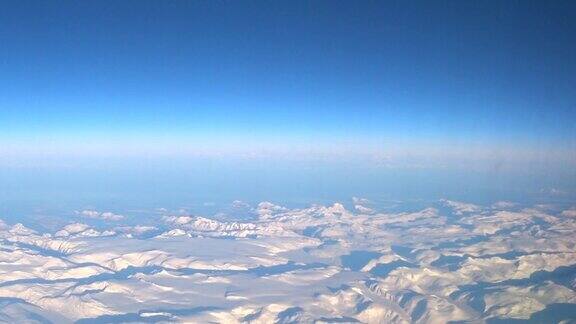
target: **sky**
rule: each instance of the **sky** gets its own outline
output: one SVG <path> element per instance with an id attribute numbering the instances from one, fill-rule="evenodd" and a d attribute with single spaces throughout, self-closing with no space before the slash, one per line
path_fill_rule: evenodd
<path id="1" fill-rule="evenodd" d="M 542 187 L 570 184 L 575 178 L 576 121 L 576 4 L 572 1 L 287 1 L 2 1 L 0 13 L 0 172 L 11 191 L 30 192 L 22 182 L 53 188 L 59 181 L 45 178 L 68 168 L 91 168 L 88 176 L 75 177 L 80 184 L 96 177 L 94 172 L 109 178 L 118 169 L 139 168 L 138 177 L 168 168 L 176 170 L 236 170 L 241 179 L 248 174 L 275 174 L 287 168 L 302 178 L 313 170 L 322 171 L 325 185 L 344 171 L 361 189 L 373 175 L 382 176 L 376 168 L 478 170 L 489 172 L 490 176 L 521 170 L 523 176 L 540 181 Z M 14 167 L 23 175 L 14 179 Z M 37 173 L 32 181 L 21 179 Z"/>

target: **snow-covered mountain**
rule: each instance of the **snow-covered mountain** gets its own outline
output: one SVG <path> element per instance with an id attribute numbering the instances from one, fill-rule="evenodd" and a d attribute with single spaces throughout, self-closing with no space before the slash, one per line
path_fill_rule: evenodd
<path id="1" fill-rule="evenodd" d="M 80 222 L 73 222 L 52 233 L 39 233 L 21 224 L 0 224 L 0 321 L 13 323 L 204 322 L 240 323 L 332 323 L 336 322 L 389 323 L 445 323 L 452 321 L 500 323 L 509 319 L 551 323 L 576 319 L 576 219 L 572 209 L 551 212 L 538 206 L 527 208 L 508 202 L 487 206 L 444 200 L 418 211 L 386 213 L 377 211 L 364 199 L 355 198 L 352 211 L 337 203 L 331 206 L 316 205 L 301 209 L 292 209 L 265 202 L 253 208 L 254 219 L 244 221 L 226 221 L 191 215 L 161 215 L 156 225 L 119 226 L 122 217 L 108 218 L 111 228 L 97 229 Z"/>

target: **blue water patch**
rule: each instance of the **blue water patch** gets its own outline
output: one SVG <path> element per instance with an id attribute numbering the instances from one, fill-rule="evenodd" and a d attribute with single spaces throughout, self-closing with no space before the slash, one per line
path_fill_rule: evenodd
<path id="1" fill-rule="evenodd" d="M 437 267 L 445 267 L 450 271 L 456 271 L 459 267 L 461 262 L 465 260 L 468 257 L 464 256 L 455 256 L 451 255 L 447 256 L 443 255 L 431 263 L 432 266 Z"/>
<path id="2" fill-rule="evenodd" d="M 415 268 L 419 267 L 409 262 L 402 260 L 398 260 L 388 263 L 381 263 L 376 266 L 370 270 L 370 273 L 377 276 L 384 277 L 394 270 L 401 267 L 411 268 Z"/>
<path id="3" fill-rule="evenodd" d="M 350 317 L 338 317 L 332 318 L 322 317 L 318 320 L 324 323 L 360 323 L 360 321 L 354 318 Z"/>
<path id="4" fill-rule="evenodd" d="M 302 233 L 304 236 L 316 238 L 321 231 L 323 229 L 319 226 L 308 226 L 310 227 L 306 227 L 302 232 Z"/>
<path id="5" fill-rule="evenodd" d="M 411 258 L 412 254 L 413 248 L 397 245 L 391 245 L 391 248 L 394 253 L 405 258 Z"/>
<path id="6" fill-rule="evenodd" d="M 350 269 L 354 271 L 358 271 L 360 270 L 373 259 L 380 257 L 382 254 L 377 252 L 371 251 L 352 251 L 350 254 L 341 256 L 341 261 L 343 266 Z"/>
<path id="7" fill-rule="evenodd" d="M 529 324 L 556 323 L 564 322 L 567 323 L 576 323 L 576 304 L 562 303 L 555 303 L 549 305 L 543 310 L 533 313 L 528 320 L 520 319 L 506 319 L 492 318 L 487 320 L 487 324 L 504 324 L 525 323 Z"/>

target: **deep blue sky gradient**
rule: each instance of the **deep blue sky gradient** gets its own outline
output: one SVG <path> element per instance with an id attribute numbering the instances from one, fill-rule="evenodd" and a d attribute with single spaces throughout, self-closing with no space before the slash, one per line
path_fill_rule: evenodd
<path id="1" fill-rule="evenodd" d="M 550 140 L 555 146 L 574 142 L 576 111 L 576 4 L 572 1 L 301 1 L 281 2 L 259 1 L 3 1 L 0 5 L 0 140 L 9 141 L 29 138 L 40 141 L 44 137 L 68 138 L 79 137 L 171 136 L 176 139 L 220 137 L 229 138 L 278 136 L 284 139 L 333 137 L 361 139 L 388 138 L 474 138 L 497 142 L 503 138 L 512 141 Z"/>
<path id="2" fill-rule="evenodd" d="M 457 199 L 487 203 L 504 200 L 573 204 L 576 191 L 576 1 L 306 1 L 45 1 L 7 0 L 0 3 L 0 213 L 18 218 L 50 208 L 66 212 L 87 207 L 121 212 L 124 208 L 188 206 L 239 199 L 255 203 L 267 199 L 281 204 L 342 201 L 356 195 L 374 200 Z"/>

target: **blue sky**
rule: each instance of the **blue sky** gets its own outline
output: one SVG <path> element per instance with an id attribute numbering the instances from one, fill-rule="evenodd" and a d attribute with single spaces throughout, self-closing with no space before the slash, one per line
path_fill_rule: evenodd
<path id="1" fill-rule="evenodd" d="M 570 1 L 549 3 L 525 1 L 449 2 L 336 1 L 292 2 L 182 1 L 4 1 L 0 13 L 0 84 L 0 160 L 11 165 L 52 161 L 67 165 L 77 159 L 98 157 L 163 159 L 167 157 L 197 156 L 238 157 L 275 156 L 285 160 L 303 157 L 328 163 L 345 159 L 363 159 L 372 165 L 393 162 L 394 166 L 444 165 L 448 162 L 490 161 L 487 167 L 509 161 L 563 168 L 575 160 L 576 139 L 576 42 L 576 6 Z"/>
<path id="2" fill-rule="evenodd" d="M 109 202 L 131 195 L 141 202 L 162 197 L 184 203 L 189 199 L 307 199 L 358 196 L 405 198 L 451 196 L 484 200 L 538 196 L 543 191 L 572 192 L 576 177 L 576 90 L 576 4 L 572 1 L 406 1 L 133 1 L 3 1 L 0 5 L 0 161 L 0 201 L 6 206 L 33 206 L 25 200 L 58 201 L 83 197 L 88 205 L 98 197 Z"/>

